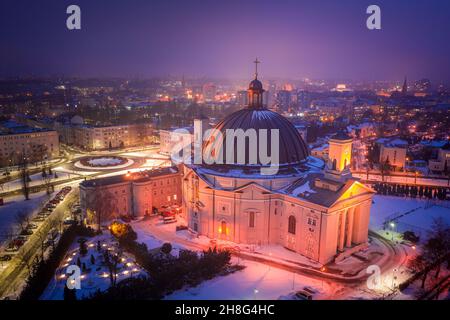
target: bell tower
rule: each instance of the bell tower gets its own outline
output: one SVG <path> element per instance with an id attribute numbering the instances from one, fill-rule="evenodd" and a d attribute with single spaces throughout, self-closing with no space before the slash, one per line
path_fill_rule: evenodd
<path id="1" fill-rule="evenodd" d="M 344 132 L 340 132 L 330 138 L 329 143 L 329 154 L 325 172 L 325 176 L 330 179 L 343 182 L 350 178 L 351 178 L 351 174 L 350 167 L 351 163 L 352 143 L 352 138 L 348 134 Z"/>

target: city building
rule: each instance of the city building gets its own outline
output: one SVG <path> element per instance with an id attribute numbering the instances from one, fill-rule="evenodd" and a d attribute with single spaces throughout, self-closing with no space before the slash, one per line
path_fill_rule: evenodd
<path id="1" fill-rule="evenodd" d="M 194 120 L 194 125 L 192 126 L 180 128 L 173 128 L 166 130 L 163 129 L 159 130 L 160 138 L 160 153 L 166 155 L 171 155 L 174 151 L 174 146 L 179 146 L 179 149 L 184 148 L 185 146 L 195 142 L 202 141 L 203 136 L 206 130 L 210 129 L 209 119 L 205 117 L 201 117 Z M 201 133 L 202 137 L 194 136 L 195 132 L 194 127 L 201 128 L 201 131 L 197 131 L 199 135 Z"/>
<path id="2" fill-rule="evenodd" d="M 306 142 L 307 140 L 307 125 L 301 124 L 296 124 L 295 127 L 299 133 L 302 139 Z"/>
<path id="3" fill-rule="evenodd" d="M 276 97 L 275 101 L 277 109 L 282 112 L 288 111 L 291 105 L 291 91 L 285 90 L 280 90 L 276 92 Z"/>
<path id="4" fill-rule="evenodd" d="M 347 130 L 351 136 L 355 138 L 357 137 L 361 139 L 363 139 L 371 137 L 376 136 L 376 133 L 377 129 L 376 125 L 372 123 L 365 122 L 358 125 L 351 125 L 347 127 Z"/>
<path id="5" fill-rule="evenodd" d="M 98 224 L 98 220 L 101 220 L 100 224 L 105 224 L 122 216 L 135 217 L 141 217 L 153 213 L 155 209 L 161 209 L 167 207 L 181 204 L 181 172 L 177 166 L 124 174 L 83 181 L 80 185 L 80 204 L 83 215 L 89 224 Z"/>
<path id="6" fill-rule="evenodd" d="M 329 144 L 324 144 L 315 148 L 311 149 L 311 155 L 318 158 L 325 160 L 329 159 L 328 158 L 329 150 Z"/>
<path id="7" fill-rule="evenodd" d="M 205 85 L 204 83 L 202 90 L 204 102 L 210 102 L 215 100 L 215 97 L 217 92 L 217 88 L 215 84 L 211 83 L 206 83 Z"/>
<path id="8" fill-rule="evenodd" d="M 379 159 L 380 163 L 384 163 L 388 162 L 393 167 L 400 170 L 405 168 L 406 160 L 406 153 L 408 145 L 408 142 L 404 140 L 396 138 L 381 138 L 376 141 L 380 146 L 380 157 Z"/>
<path id="9" fill-rule="evenodd" d="M 107 149 L 129 147 L 155 143 L 155 137 L 153 131 L 153 125 L 149 123 L 142 123 L 118 125 L 100 126 L 96 126 L 84 124 L 82 117 L 75 116 L 67 123 L 56 122 L 54 127 L 58 132 L 61 138 L 61 142 L 66 144 L 76 146 L 88 150 L 103 150 Z"/>
<path id="10" fill-rule="evenodd" d="M 443 147 L 438 149 L 438 152 L 437 159 L 430 159 L 428 162 L 428 169 L 434 172 L 440 172 L 440 173 L 445 171 L 450 172 L 450 144 L 448 141 Z"/>
<path id="11" fill-rule="evenodd" d="M 240 106 L 246 106 L 248 103 L 248 95 L 247 91 L 243 90 L 245 91 L 238 91 L 237 94 L 237 104 Z"/>
<path id="12" fill-rule="evenodd" d="M 59 143 L 58 134 L 55 130 L 33 127 L 22 124 L 12 120 L 9 120 L 0 122 L 0 157 L 1 161 L 0 166 L 13 165 L 20 163 L 25 156 L 29 162 L 34 162 L 53 159 L 54 158 L 59 157 Z"/>
<path id="13" fill-rule="evenodd" d="M 323 161 L 309 155 L 307 146 L 294 126 L 281 115 L 265 108 L 262 103 L 263 87 L 256 74 L 248 89 L 249 97 L 249 106 L 230 115 L 218 123 L 203 148 L 210 148 L 217 139 L 217 132 L 221 132 L 225 139 L 221 145 L 226 146 L 226 130 L 271 129 L 278 129 L 280 141 L 277 173 L 269 175 L 260 174 L 265 166 L 258 155 L 256 163 L 249 160 L 250 143 L 260 144 L 245 140 L 244 144 L 233 143 L 235 157 L 238 152 L 245 155 L 245 162 L 220 164 L 183 164 L 183 213 L 192 232 L 214 239 L 220 239 L 241 243 L 262 245 L 277 244 L 324 264 L 335 260 L 339 260 L 367 246 L 369 217 L 374 190 L 351 177 L 350 166 L 352 138 L 342 133 L 330 138 L 329 159 L 325 165 Z M 216 155 L 214 148 L 205 150 Z M 266 147 L 271 150 L 272 142 Z"/>

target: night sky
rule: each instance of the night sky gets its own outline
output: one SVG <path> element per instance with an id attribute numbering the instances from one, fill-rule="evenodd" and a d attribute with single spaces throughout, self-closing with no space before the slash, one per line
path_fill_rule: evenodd
<path id="1" fill-rule="evenodd" d="M 363 80 L 400 80 L 406 75 L 411 79 L 427 77 L 435 81 L 450 81 L 450 1 L 446 0 L 372 0 L 312 1 L 186 0 L 85 0 L 2 0 L 0 4 L 0 77 L 21 76 L 107 76 L 146 77 L 176 75 L 236 78 L 248 78 L 253 72 L 252 62 L 256 55 L 262 62 L 260 68 L 262 77 L 346 79 Z M 382 15 L 382 30 L 369 31 L 366 27 L 366 7 L 371 4 L 380 5 Z M 81 6 L 82 30 L 70 31 L 66 29 L 66 9 L 71 3 Z"/>

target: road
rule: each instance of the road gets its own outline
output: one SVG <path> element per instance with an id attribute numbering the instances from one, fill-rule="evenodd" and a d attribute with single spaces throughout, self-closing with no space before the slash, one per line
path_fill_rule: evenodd
<path id="1" fill-rule="evenodd" d="M 70 208 L 74 202 L 78 201 L 78 190 L 72 190 L 60 204 L 54 209 L 52 213 L 35 231 L 26 242 L 13 257 L 4 270 L 0 274 L 0 300 L 6 297 L 16 297 L 16 291 L 21 287 L 28 276 L 28 265 L 31 265 L 35 258 L 40 256 L 41 252 L 41 243 L 39 235 L 43 234 L 47 235 L 52 228 L 61 228 L 66 212 L 70 212 Z"/>

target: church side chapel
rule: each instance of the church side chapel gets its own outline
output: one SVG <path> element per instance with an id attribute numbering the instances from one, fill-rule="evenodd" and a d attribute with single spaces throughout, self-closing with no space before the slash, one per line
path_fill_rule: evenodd
<path id="1" fill-rule="evenodd" d="M 184 164 L 182 192 L 183 196 L 183 212 L 192 232 L 214 239 L 222 239 L 238 243 L 264 245 L 277 244 L 320 263 L 324 264 L 344 257 L 367 246 L 370 211 L 374 190 L 351 177 L 350 166 L 352 143 L 352 138 L 344 133 L 338 133 L 329 140 L 329 161 L 325 164 L 316 158 L 310 156 L 306 144 L 294 126 L 285 118 L 279 114 L 264 107 L 262 98 L 264 90 L 256 69 L 255 79 L 251 81 L 248 90 L 249 102 L 248 106 L 226 117 L 214 127 L 226 137 L 226 129 L 279 129 L 279 162 L 277 174 L 263 176 L 260 169 L 264 166 L 258 156 L 258 164 L 249 163 L 249 141 L 245 140 L 245 150 L 234 150 L 234 157 L 240 152 L 245 152 L 246 162 L 242 164 Z M 208 140 L 215 139 L 213 130 Z M 209 144 L 204 142 L 203 149 Z M 271 150 L 270 139 L 268 149 Z"/>

